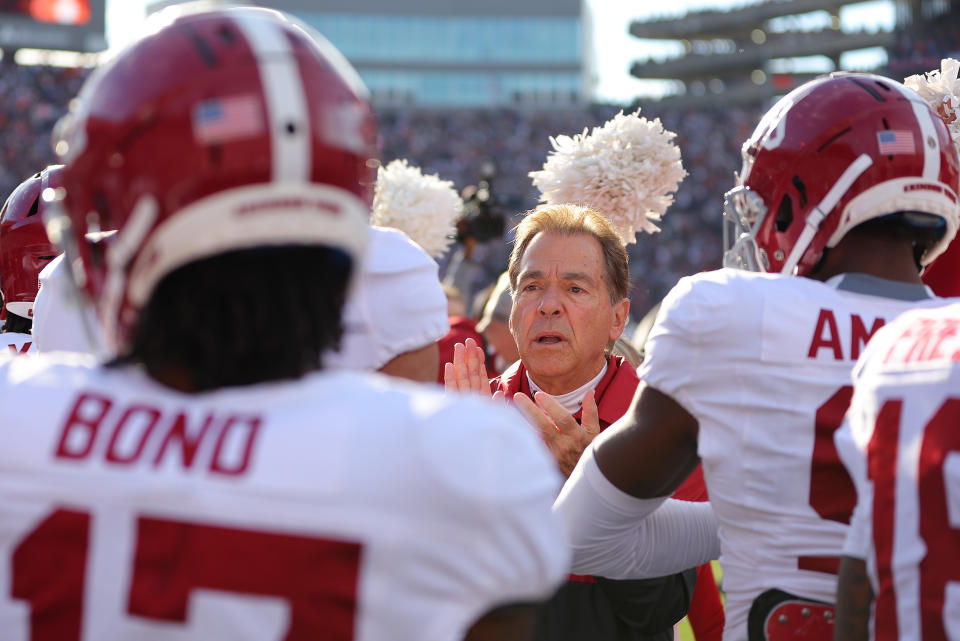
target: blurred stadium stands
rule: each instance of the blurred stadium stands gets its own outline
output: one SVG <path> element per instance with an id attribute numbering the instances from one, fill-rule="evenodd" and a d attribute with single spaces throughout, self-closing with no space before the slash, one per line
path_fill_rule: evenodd
<path id="1" fill-rule="evenodd" d="M 55 2 L 36 0 L 20 0 L 16 2 L 0 2 L 0 45 L 6 54 L 18 48 L 55 49 L 82 52 L 96 52 L 106 48 L 105 27 L 105 0 L 59 0 Z"/>
<path id="2" fill-rule="evenodd" d="M 678 105 L 669 101 L 644 103 L 642 114 L 650 118 L 659 117 L 666 128 L 677 132 L 685 168 L 689 173 L 664 221 L 661 234 L 641 237 L 631 248 L 633 317 L 640 318 L 682 276 L 721 265 L 720 219 L 723 193 L 733 185 L 733 173 L 740 168 L 739 146 L 755 125 L 768 102 L 758 99 L 735 105 L 735 96 L 721 92 L 698 105 Z M 507 214 L 513 217 L 536 204 L 537 194 L 526 173 L 541 166 L 550 148 L 549 136 L 576 133 L 606 121 L 619 107 L 600 106 L 544 110 L 380 108 L 382 161 L 405 157 L 425 171 L 453 181 L 459 189 L 478 182 L 481 162 L 492 160 L 499 170 L 492 189 Z M 9 57 L 0 61 L 0 198 L 4 198 L 20 181 L 54 160 L 49 141 L 52 127 L 78 89 L 88 70 L 39 66 L 18 66 Z M 907 74 L 939 67 L 940 58 L 959 49 L 960 15 L 950 13 L 896 32 L 890 48 L 889 76 L 901 80 Z M 487 273 L 495 273 L 506 265 L 491 265 Z"/>
<path id="3" fill-rule="evenodd" d="M 382 161 L 405 157 L 428 173 L 437 173 L 462 188 L 479 180 L 481 162 L 491 158 L 499 170 L 492 189 L 508 216 L 513 217 L 536 204 L 537 193 L 526 174 L 541 167 L 549 151 L 549 136 L 579 133 L 583 128 L 598 125 L 616 113 L 617 108 L 600 106 L 589 109 L 559 111 L 477 110 L 380 110 Z M 759 114 L 755 109 L 721 108 L 665 112 L 643 111 L 650 118 L 661 116 L 666 127 L 677 132 L 689 176 L 682 185 L 675 206 L 668 212 L 661 235 L 642 238 L 631 247 L 635 313 L 638 318 L 668 290 L 680 276 L 719 265 L 720 249 L 719 220 L 722 193 L 731 186 L 733 172 L 739 165 L 739 141 L 752 129 Z M 0 189 L 5 198 L 20 181 L 54 160 L 49 141 L 53 125 L 76 93 L 87 71 L 38 66 L 22 67 L 5 60 L 0 63 Z M 506 265 L 490 267 L 493 274 Z"/>

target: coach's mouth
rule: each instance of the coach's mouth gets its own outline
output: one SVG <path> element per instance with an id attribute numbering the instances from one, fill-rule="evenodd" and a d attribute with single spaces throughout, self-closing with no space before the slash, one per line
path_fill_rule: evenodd
<path id="1" fill-rule="evenodd" d="M 554 332 L 543 332 L 536 335 L 533 342 L 542 345 L 554 345 L 563 342 L 565 339 L 562 334 Z"/>

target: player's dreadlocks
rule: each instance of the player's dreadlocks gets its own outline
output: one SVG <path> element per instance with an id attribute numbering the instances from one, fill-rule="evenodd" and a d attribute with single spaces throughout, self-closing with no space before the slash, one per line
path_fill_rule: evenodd
<path id="1" fill-rule="evenodd" d="M 141 314 L 131 353 L 121 361 L 142 363 L 154 379 L 173 372 L 184 378 L 185 388 L 196 391 L 282 379 L 296 378 L 321 367 L 322 353 L 338 346 L 342 332 L 341 315 L 351 263 L 345 252 L 321 247 L 283 246 L 234 251 L 192 263 L 171 272 L 158 285 Z"/>
<path id="2" fill-rule="evenodd" d="M 8 312 L 3 329 L 4 332 L 27 334 L 31 334 L 32 324 L 32 320 L 18 315 L 14 314 Z"/>

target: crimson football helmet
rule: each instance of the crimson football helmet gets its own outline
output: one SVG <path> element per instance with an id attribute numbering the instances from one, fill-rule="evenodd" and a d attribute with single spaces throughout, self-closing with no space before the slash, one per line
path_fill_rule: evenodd
<path id="1" fill-rule="evenodd" d="M 362 81 L 342 55 L 318 34 L 281 12 L 249 7 L 203 11 L 183 10 L 158 14 L 161 24 L 96 70 L 86 82 L 68 114 L 55 129 L 53 148 L 66 165 L 62 193 L 56 196 L 58 215 L 50 216 L 49 232 L 63 243 L 77 284 L 88 292 L 97 307 L 105 337 L 120 356 L 127 352 L 140 312 L 163 276 L 188 263 L 229 251 L 274 245 L 325 245 L 344 250 L 358 265 L 365 245 L 376 162 L 376 125 Z M 116 234 L 99 245 L 88 241 L 90 235 L 116 229 Z M 313 278 L 317 275 L 291 274 L 295 278 Z"/>
<path id="2" fill-rule="evenodd" d="M 51 166 L 27 179 L 13 191 L 0 211 L 0 290 L 6 311 L 25 318 L 32 318 L 34 301 L 38 290 L 38 277 L 41 270 L 59 253 L 47 237 L 42 217 L 43 204 L 40 193 L 45 189 L 55 189 L 60 186 L 62 175 L 62 166 Z"/>
<path id="3" fill-rule="evenodd" d="M 806 83 L 785 96 L 768 111 L 742 148 L 743 164 L 737 186 L 726 195 L 724 217 L 724 265 L 759 271 L 809 275 L 817 266 L 826 248 L 834 247 L 849 230 L 865 221 L 896 214 L 912 225 L 934 228 L 940 239 L 926 248 L 919 260 L 925 266 L 941 253 L 958 230 L 958 158 L 947 127 L 938 115 L 915 92 L 890 79 L 872 74 L 836 73 Z"/>

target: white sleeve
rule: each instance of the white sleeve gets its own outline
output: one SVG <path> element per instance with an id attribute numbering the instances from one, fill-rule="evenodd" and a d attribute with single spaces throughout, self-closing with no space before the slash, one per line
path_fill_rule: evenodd
<path id="1" fill-rule="evenodd" d="M 872 501 L 863 501 L 859 499 L 852 515 L 850 524 L 843 547 L 843 555 L 858 559 L 867 559 L 870 555 L 872 535 L 871 531 L 871 507 Z"/>
<path id="2" fill-rule="evenodd" d="M 851 519 L 843 549 L 843 554 L 852 558 L 869 559 L 873 543 L 872 518 L 874 488 L 868 474 L 867 452 L 869 444 L 872 439 L 878 411 L 877 400 L 867 371 L 878 361 L 877 354 L 883 354 L 890 343 L 888 337 L 894 336 L 891 325 L 886 325 L 872 338 L 856 363 L 852 372 L 854 391 L 849 408 L 840 427 L 834 434 L 834 441 L 839 457 L 856 488 L 857 500 Z"/>
<path id="3" fill-rule="evenodd" d="M 94 311 L 74 289 L 67 271 L 69 267 L 61 253 L 39 273 L 39 287 L 34 304 L 32 333 L 37 351 L 43 352 L 56 351 L 65 351 L 95 354 L 101 353 L 103 342 L 99 335 L 99 327 Z"/>
<path id="4" fill-rule="evenodd" d="M 720 552 L 716 518 L 709 503 L 680 501 L 666 498 L 639 499 L 622 492 L 606 479 L 596 461 L 592 448 L 587 448 L 554 505 L 554 511 L 566 526 L 571 541 L 574 573 L 598 575 L 614 579 L 638 579 L 665 576 L 700 565 L 718 557 Z"/>
<path id="5" fill-rule="evenodd" d="M 423 558 L 438 557 L 447 567 L 448 582 L 434 584 L 434 588 L 451 594 L 470 611 L 464 618 L 473 620 L 495 605 L 541 601 L 549 598 L 569 573 L 570 553 L 562 524 L 551 508 L 562 481 L 553 459 L 540 438 L 517 410 L 476 396 L 435 394 L 429 404 L 424 398 L 415 409 L 423 413 L 415 429 L 422 466 L 432 480 L 430 500 L 469 534 L 462 538 L 434 537 L 424 557 L 398 561 L 424 565 L 423 573 L 432 571 Z M 431 405 L 443 407 L 434 414 Z M 431 413 L 433 417 L 424 423 L 423 417 Z M 430 577 L 439 582 L 444 576 Z"/>
<path id="6" fill-rule="evenodd" d="M 730 378 L 729 368 L 733 359 L 741 359 L 747 347 L 742 337 L 744 332 L 759 331 L 758 319 L 762 318 L 762 298 L 751 291 L 744 291 L 744 283 L 727 269 L 681 278 L 663 300 L 653 327 L 647 339 L 644 360 L 638 370 L 638 377 L 648 385 L 669 396 L 691 414 L 699 419 L 728 393 L 724 387 L 717 384 Z"/>
<path id="7" fill-rule="evenodd" d="M 699 369 L 702 352 L 699 343 L 702 334 L 697 330 L 702 319 L 692 279 L 684 277 L 663 299 L 655 321 L 646 341 L 644 361 L 638 369 L 638 376 L 649 385 L 674 399 L 689 412 L 696 415 L 696 394 L 690 392 L 696 385 L 694 378 Z"/>
<path id="8" fill-rule="evenodd" d="M 361 273 L 345 304 L 344 314 L 344 333 L 339 351 L 326 353 L 323 364 L 329 368 L 358 370 L 377 370 L 400 354 L 425 347 L 444 337 L 449 331 L 446 296 L 440 284 L 437 263 L 417 245 L 401 232 L 393 229 L 371 227 L 368 253 Z"/>

